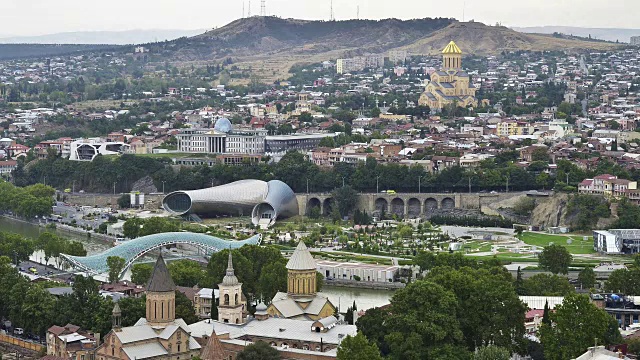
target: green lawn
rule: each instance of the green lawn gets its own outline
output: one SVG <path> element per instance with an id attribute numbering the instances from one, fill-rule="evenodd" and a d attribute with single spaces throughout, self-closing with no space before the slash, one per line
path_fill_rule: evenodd
<path id="1" fill-rule="evenodd" d="M 518 237 L 527 244 L 542 247 L 548 246 L 551 243 L 563 246 L 568 249 L 571 254 L 590 254 L 595 253 L 593 246 L 593 241 L 591 236 L 589 236 L 587 241 L 583 241 L 583 235 L 566 236 L 535 233 L 529 232 L 524 232 Z M 570 238 L 571 240 L 571 244 L 567 243 Z"/>

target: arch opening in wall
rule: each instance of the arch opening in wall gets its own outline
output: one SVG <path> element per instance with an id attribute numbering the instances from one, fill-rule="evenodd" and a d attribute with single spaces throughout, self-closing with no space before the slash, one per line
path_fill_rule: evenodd
<path id="1" fill-rule="evenodd" d="M 405 201 L 400 198 L 396 198 L 391 201 L 391 213 L 399 217 L 403 217 L 404 215 L 404 211 Z"/>
<path id="2" fill-rule="evenodd" d="M 442 208 L 445 209 L 454 209 L 455 207 L 455 200 L 451 198 L 447 197 L 442 200 Z"/>

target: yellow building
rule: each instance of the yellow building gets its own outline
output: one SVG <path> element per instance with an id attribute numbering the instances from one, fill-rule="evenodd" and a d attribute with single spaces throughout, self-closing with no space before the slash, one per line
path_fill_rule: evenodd
<path id="1" fill-rule="evenodd" d="M 525 122 L 520 122 L 513 120 L 507 120 L 502 122 L 501 122 L 496 125 L 496 134 L 501 137 L 515 136 L 522 135 L 532 135 L 536 129 L 530 124 Z"/>
<path id="2" fill-rule="evenodd" d="M 317 293 L 317 277 L 316 263 L 309 251 L 304 242 L 300 241 L 296 249 L 287 264 L 288 275 L 287 288 L 287 293 L 277 292 L 267 310 L 267 314 L 271 317 L 283 318 L 301 320 L 318 320 L 335 314 L 336 310 L 335 306 L 331 303 L 327 297 Z"/>
<path id="3" fill-rule="evenodd" d="M 443 65 L 440 71 L 434 72 L 431 76 L 431 80 L 426 87 L 425 91 L 421 96 L 419 100 L 419 105 L 425 105 L 435 110 L 440 110 L 449 104 L 456 103 L 459 107 L 478 106 L 478 100 L 475 95 L 477 90 L 470 82 L 469 75 L 462 70 L 462 51 L 452 40 L 442 52 L 443 56 Z"/>

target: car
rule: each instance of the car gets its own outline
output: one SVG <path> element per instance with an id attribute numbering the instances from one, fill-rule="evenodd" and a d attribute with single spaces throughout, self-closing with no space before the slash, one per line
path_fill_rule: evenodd
<path id="1" fill-rule="evenodd" d="M 24 333 L 24 329 L 22 328 L 15 328 L 13 332 L 16 335 L 23 335 Z"/>
<path id="2" fill-rule="evenodd" d="M 23 267 L 20 267 L 19 270 L 21 272 L 25 272 L 25 271 Z"/>
<path id="3" fill-rule="evenodd" d="M 30 267 L 29 270 L 29 271 L 35 275 L 39 274 L 38 273 L 38 270 L 34 267 Z"/>

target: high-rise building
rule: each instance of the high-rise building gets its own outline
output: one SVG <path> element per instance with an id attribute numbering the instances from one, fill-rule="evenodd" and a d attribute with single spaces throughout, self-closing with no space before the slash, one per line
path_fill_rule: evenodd
<path id="1" fill-rule="evenodd" d="M 634 46 L 640 46 L 640 36 L 632 36 L 630 39 L 630 44 Z"/>

